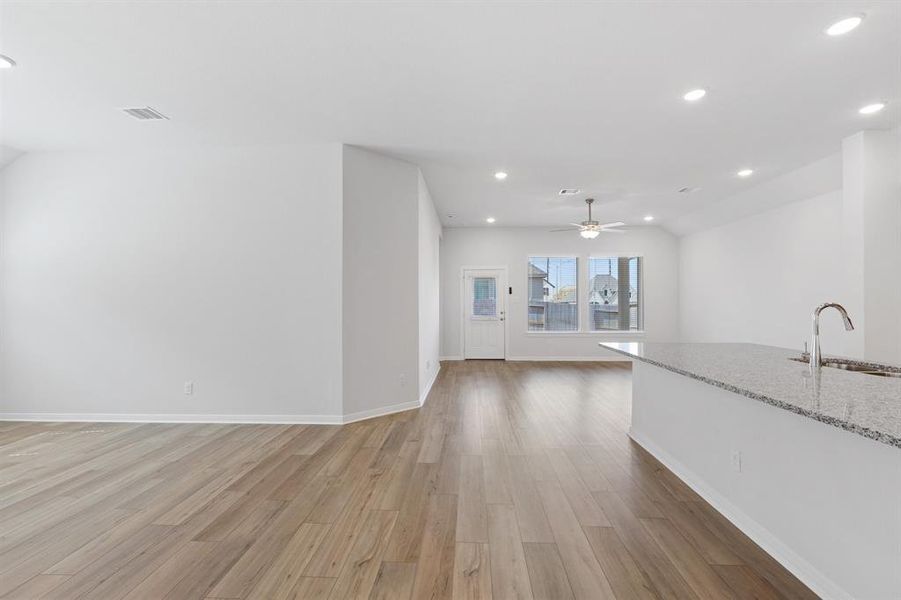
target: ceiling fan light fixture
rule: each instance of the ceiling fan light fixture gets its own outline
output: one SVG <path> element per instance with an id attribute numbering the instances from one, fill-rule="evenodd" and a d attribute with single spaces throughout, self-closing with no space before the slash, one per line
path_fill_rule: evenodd
<path id="1" fill-rule="evenodd" d="M 602 233 L 623 233 L 625 230 L 615 229 L 626 224 L 622 222 L 601 223 L 597 220 L 592 219 L 591 207 L 594 201 L 594 198 L 586 198 L 585 203 L 588 209 L 588 219 L 577 223 L 569 223 L 570 227 L 562 229 L 551 230 L 551 232 L 561 232 L 578 231 L 580 236 L 585 239 L 595 239 Z"/>

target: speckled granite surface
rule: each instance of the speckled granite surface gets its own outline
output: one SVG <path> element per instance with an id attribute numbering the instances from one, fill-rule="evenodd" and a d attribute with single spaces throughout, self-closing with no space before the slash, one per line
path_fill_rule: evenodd
<path id="1" fill-rule="evenodd" d="M 600 346 L 641 361 L 693 378 L 723 389 L 901 448 L 901 378 L 876 376 L 827 367 L 822 368 L 813 375 L 807 365 L 788 359 L 800 357 L 799 352 L 781 348 L 751 344 L 611 343 L 599 343 Z"/>

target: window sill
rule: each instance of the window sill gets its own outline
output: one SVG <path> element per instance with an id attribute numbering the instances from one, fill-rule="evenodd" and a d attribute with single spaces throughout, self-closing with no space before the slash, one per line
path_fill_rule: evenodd
<path id="1" fill-rule="evenodd" d="M 526 331 L 525 336 L 548 337 L 611 337 L 615 338 L 630 337 L 644 337 L 647 332 L 643 330 L 629 331 L 624 331 L 612 330 L 610 331 L 594 331 L 588 332 L 584 331 L 562 332 L 557 332 L 551 331 L 547 332 L 539 331 Z"/>

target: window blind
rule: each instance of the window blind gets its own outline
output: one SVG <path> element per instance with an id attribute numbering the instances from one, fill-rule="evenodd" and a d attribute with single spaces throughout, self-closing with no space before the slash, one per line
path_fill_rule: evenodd
<path id="1" fill-rule="evenodd" d="M 602 258 L 589 258 L 589 281 L 587 294 L 589 306 L 589 328 L 593 331 L 618 330 L 639 330 L 643 329 L 641 298 L 641 267 L 642 259 L 638 257 L 606 257 Z"/>
<path id="2" fill-rule="evenodd" d="M 578 260 L 574 257 L 529 257 L 528 262 L 528 331 L 578 331 L 579 324 Z"/>

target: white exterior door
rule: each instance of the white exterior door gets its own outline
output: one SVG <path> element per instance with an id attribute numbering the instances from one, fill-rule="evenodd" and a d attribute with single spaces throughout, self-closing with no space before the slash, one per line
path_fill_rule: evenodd
<path id="1" fill-rule="evenodd" d="M 464 346 L 464 359 L 505 359 L 505 294 L 506 288 L 505 271 L 501 269 L 466 269 L 463 274 L 464 294 L 465 303 L 463 316 Z"/>

